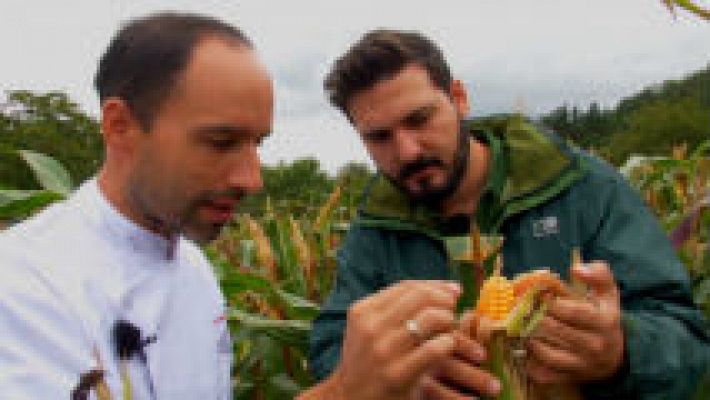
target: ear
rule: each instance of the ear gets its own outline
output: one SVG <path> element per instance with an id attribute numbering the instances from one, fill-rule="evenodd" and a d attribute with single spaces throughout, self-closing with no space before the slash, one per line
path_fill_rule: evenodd
<path id="1" fill-rule="evenodd" d="M 469 107 L 468 94 L 464 85 L 460 80 L 452 80 L 450 87 L 450 91 L 453 103 L 456 108 L 460 118 L 464 118 L 468 116 L 470 109 Z"/>
<path id="2" fill-rule="evenodd" d="M 117 98 L 109 98 L 104 101 L 101 108 L 101 129 L 105 144 L 107 153 L 123 153 L 130 152 L 134 145 L 137 135 L 141 130 L 140 125 L 134 116 L 129 106 L 124 100 Z"/>

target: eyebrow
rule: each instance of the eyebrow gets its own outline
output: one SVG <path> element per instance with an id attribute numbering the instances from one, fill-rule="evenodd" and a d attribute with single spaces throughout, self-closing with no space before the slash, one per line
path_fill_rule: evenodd
<path id="1" fill-rule="evenodd" d="M 433 104 L 428 104 L 421 107 L 415 109 L 411 111 L 411 112 L 404 116 L 403 121 L 405 121 L 411 118 L 416 116 L 429 115 L 436 110 L 437 106 Z"/>
<path id="2" fill-rule="evenodd" d="M 234 125 L 224 124 L 216 124 L 212 125 L 208 125 L 197 127 L 191 130 L 191 133 L 197 136 L 221 135 L 238 136 L 247 136 L 252 135 L 255 133 L 248 129 Z M 272 135 L 272 127 L 270 126 L 267 130 L 258 133 L 258 137 L 261 141 Z"/>
<path id="3" fill-rule="evenodd" d="M 436 110 L 437 106 L 433 104 L 426 104 L 409 112 L 401 119 L 399 123 L 406 123 L 412 118 L 422 116 L 422 115 L 427 116 L 432 114 Z M 381 128 L 375 128 L 371 130 L 364 132 L 363 135 L 365 138 L 369 138 L 375 136 L 385 135 L 390 133 L 392 129 L 388 127 Z"/>
<path id="4" fill-rule="evenodd" d="M 247 134 L 250 132 L 248 130 L 238 126 L 223 124 L 217 124 L 213 125 L 209 125 L 201 126 L 195 128 L 191 130 L 191 132 L 198 135 L 221 134 L 227 134 L 231 135 L 238 134 Z"/>

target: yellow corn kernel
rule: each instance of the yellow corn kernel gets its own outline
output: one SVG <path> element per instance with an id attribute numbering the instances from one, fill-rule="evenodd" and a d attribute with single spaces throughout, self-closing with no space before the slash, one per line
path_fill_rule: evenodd
<path id="1" fill-rule="evenodd" d="M 476 307 L 476 311 L 480 316 L 485 317 L 493 321 L 502 321 L 506 319 L 510 311 L 514 307 L 515 298 L 512 283 L 505 277 L 498 275 L 493 275 L 484 281 L 480 291 L 479 299 Z"/>

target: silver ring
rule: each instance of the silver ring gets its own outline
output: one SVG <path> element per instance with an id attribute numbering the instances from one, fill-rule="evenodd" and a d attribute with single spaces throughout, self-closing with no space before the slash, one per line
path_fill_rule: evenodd
<path id="1" fill-rule="evenodd" d="M 512 349 L 512 356 L 517 359 L 523 359 L 527 357 L 527 349 L 520 347 L 522 348 L 516 348 Z"/>
<path id="2" fill-rule="evenodd" d="M 410 334 L 416 338 L 416 339 L 421 340 L 424 338 L 424 334 L 419 323 L 414 319 L 410 319 L 405 321 L 405 328 Z"/>

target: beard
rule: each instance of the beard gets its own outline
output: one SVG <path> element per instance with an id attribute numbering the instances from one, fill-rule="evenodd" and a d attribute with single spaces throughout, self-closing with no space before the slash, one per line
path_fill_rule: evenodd
<path id="1" fill-rule="evenodd" d="M 432 186 L 428 180 L 424 179 L 418 182 L 422 190 L 415 192 L 411 190 L 405 184 L 407 178 L 429 167 L 437 167 L 446 169 L 446 165 L 441 159 L 433 157 L 423 156 L 403 166 L 395 177 L 382 173 L 392 184 L 404 192 L 416 203 L 420 203 L 432 208 L 439 208 L 443 202 L 456 192 L 462 181 L 467 168 L 470 156 L 470 137 L 468 132 L 464 128 L 460 121 L 459 126 L 458 144 L 454 156 L 453 161 L 444 184 L 439 186 Z"/>

